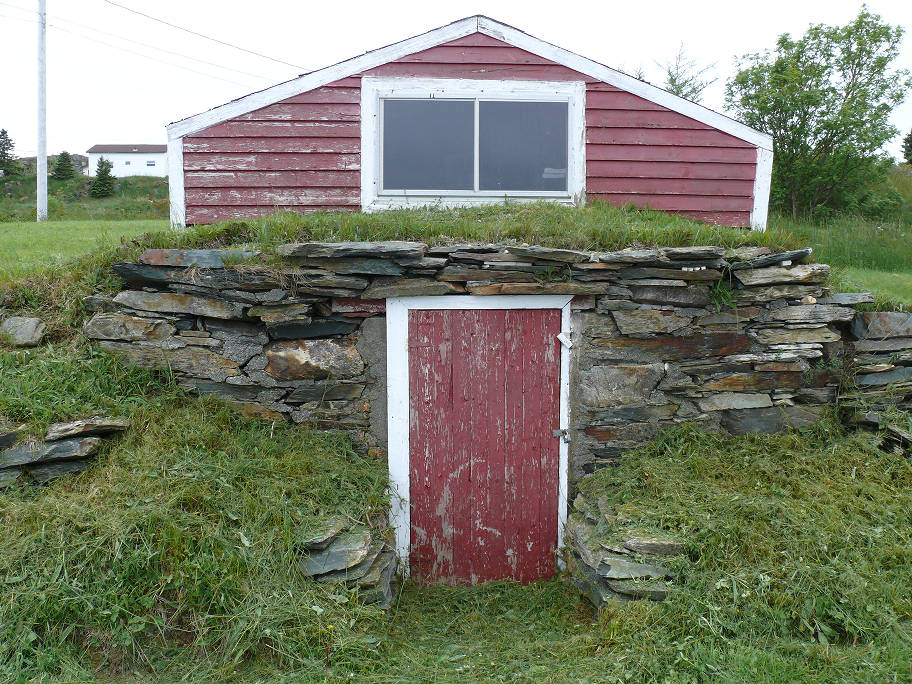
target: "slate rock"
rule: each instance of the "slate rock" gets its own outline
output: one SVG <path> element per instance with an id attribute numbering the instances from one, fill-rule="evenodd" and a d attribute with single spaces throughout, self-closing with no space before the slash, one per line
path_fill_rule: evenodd
<path id="1" fill-rule="evenodd" d="M 99 339 L 136 341 L 140 340 L 161 341 L 177 332 L 175 326 L 164 320 L 144 318 L 120 313 L 98 313 L 85 323 L 83 327 L 83 334 L 90 339 Z"/>
<path id="2" fill-rule="evenodd" d="M 886 372 L 874 373 L 859 375 L 855 376 L 855 383 L 860 386 L 881 386 L 908 380 L 912 380 L 912 367 L 902 366 Z"/>
<path id="3" fill-rule="evenodd" d="M 54 423 L 49 427 L 45 437 L 46 443 L 72 437 L 82 437 L 106 435 L 116 432 L 123 432 L 131 426 L 130 420 L 114 418 L 94 417 L 74 421 Z"/>
<path id="4" fill-rule="evenodd" d="M 589 261 L 593 260 L 590 253 L 573 250 L 549 248 L 537 246 L 507 247 L 506 251 L 510 254 L 521 259 L 539 261 L 554 261 L 568 263 L 575 263 Z"/>
<path id="5" fill-rule="evenodd" d="M 782 431 L 789 426 L 800 428 L 811 424 L 819 418 L 822 410 L 821 406 L 783 406 L 737 410 L 728 410 L 723 412 L 720 419 L 721 426 L 733 434 L 742 435 L 754 432 L 769 434 Z"/>
<path id="6" fill-rule="evenodd" d="M 331 258 L 360 257 L 384 257 L 388 258 L 403 257 L 423 257 L 428 248 L 424 243 L 416 242 L 394 241 L 379 241 L 377 242 L 316 242 L 287 244 L 278 246 L 276 250 L 277 254 L 284 257 Z"/>
<path id="7" fill-rule="evenodd" d="M 192 295 L 163 292 L 155 292 L 133 291 L 121 291 L 115 296 L 114 301 L 119 304 L 134 309 L 145 311 L 168 313 L 180 313 L 220 319 L 237 319 L 242 318 L 246 307 L 239 303 Z"/>
<path id="8" fill-rule="evenodd" d="M 841 340 L 841 335 L 826 326 L 817 328 L 770 328 L 758 329 L 754 334 L 755 339 L 762 344 L 784 344 L 807 343 L 823 343 Z"/>
<path id="9" fill-rule="evenodd" d="M 427 278 L 408 278 L 404 279 L 388 278 L 376 279 L 362 294 L 363 299 L 383 299 L 391 297 L 414 296 L 444 295 L 463 292 L 462 288 L 449 282 L 435 280 Z"/>
<path id="10" fill-rule="evenodd" d="M 612 315 L 621 333 L 630 336 L 642 336 L 657 333 L 670 333 L 684 328 L 692 323 L 693 317 L 679 315 L 676 311 L 653 309 L 638 309 L 634 310 L 613 311 Z"/>
<path id="11" fill-rule="evenodd" d="M 83 458 L 94 455 L 99 449 L 101 441 L 98 437 L 82 437 L 80 438 L 68 439 L 47 444 L 26 444 L 0 452 L 0 468 L 23 466 L 39 463 Z"/>
<path id="12" fill-rule="evenodd" d="M 34 347 L 41 343 L 45 335 L 46 325 L 40 318 L 31 317 L 11 316 L 0 322 L 0 336 L 4 336 L 16 347 Z"/>
<path id="13" fill-rule="evenodd" d="M 708 396 L 696 401 L 702 412 L 732 409 L 766 408 L 773 406 L 770 396 L 765 393 L 744 393 L 725 392 Z"/>
<path id="14" fill-rule="evenodd" d="M 805 248 L 755 257 L 741 262 L 736 262 L 731 265 L 731 270 L 738 270 L 748 268 L 761 268 L 778 264 L 784 261 L 789 261 L 796 262 L 804 259 L 812 253 L 812 247 Z"/>
<path id="15" fill-rule="evenodd" d="M 686 246 L 684 247 L 664 247 L 659 249 L 660 256 L 670 260 L 678 261 L 713 260 L 722 258 L 726 252 L 725 248 L 716 246 Z"/>
<path id="16" fill-rule="evenodd" d="M 635 553 L 649 554 L 656 556 L 671 556 L 678 555 L 684 552 L 684 546 L 681 542 L 673 540 L 651 537 L 629 537 L 623 542 L 623 547 Z"/>
<path id="17" fill-rule="evenodd" d="M 267 361 L 265 372 L 270 376 L 278 380 L 323 379 L 330 377 L 345 378 L 360 375 L 364 370 L 363 360 L 351 341 L 334 339 L 314 339 L 277 342 L 268 346 L 265 353 Z"/>
<path id="18" fill-rule="evenodd" d="M 612 554 L 603 556 L 596 570 L 601 577 L 614 580 L 637 579 L 661 579 L 670 575 L 663 567 L 634 561 Z"/>
<path id="19" fill-rule="evenodd" d="M 754 303 L 766 303 L 781 299 L 801 299 L 808 296 L 819 297 L 823 291 L 821 287 L 816 285 L 785 284 L 762 287 L 753 287 L 737 291 L 736 300 L 737 304 Z"/>
<path id="20" fill-rule="evenodd" d="M 599 261 L 605 263 L 634 264 L 655 262 L 659 260 L 660 256 L 658 251 L 654 249 L 641 250 L 633 249 L 626 249 L 615 252 L 602 253 L 597 255 Z"/>
<path id="21" fill-rule="evenodd" d="M 602 577 L 584 562 L 576 561 L 573 565 L 573 570 L 571 576 L 571 583 L 597 608 L 618 600 L 623 600 L 623 596 L 613 591 Z"/>
<path id="22" fill-rule="evenodd" d="M 80 472 L 86 469 L 91 465 L 91 461 L 87 460 L 71 460 L 38 465 L 27 468 L 28 476 L 40 485 L 65 475 Z"/>
<path id="23" fill-rule="evenodd" d="M 356 528 L 341 533 L 324 549 L 305 553 L 299 564 L 302 573 L 306 576 L 310 577 L 353 567 L 365 560 L 373 548 L 371 532 L 365 528 Z"/>
<path id="24" fill-rule="evenodd" d="M 641 402 L 647 398 L 656 387 L 664 374 L 663 364 L 597 366 L 579 373 L 579 394 L 581 403 L 587 407 L 596 408 L 609 408 L 624 404 Z"/>
<path id="25" fill-rule="evenodd" d="M 88 312 L 112 312 L 116 310 L 117 306 L 111 298 L 97 295 L 91 295 L 82 298 L 82 302 L 84 309 Z"/>
<path id="26" fill-rule="evenodd" d="M 559 281 L 528 283 L 516 282 L 503 282 L 471 281 L 467 283 L 468 293 L 475 295 L 500 295 L 523 294 L 554 295 L 602 295 L 611 291 L 613 286 L 603 282 L 577 282 Z"/>
<path id="27" fill-rule="evenodd" d="M 331 381 L 312 385 L 305 385 L 295 388 L 285 400 L 290 403 L 297 403 L 331 401 L 356 399 L 362 396 L 365 387 L 364 383 L 339 383 Z"/>
<path id="28" fill-rule="evenodd" d="M 25 425 L 14 426 L 0 419 L 0 449 L 4 449 L 13 445 L 17 442 L 20 436 L 25 430 Z"/>
<path id="29" fill-rule="evenodd" d="M 397 587 L 396 578 L 396 573 L 398 565 L 396 554 L 390 550 L 380 553 L 368 571 L 357 583 L 362 587 L 360 596 L 365 603 L 379 604 L 384 610 L 389 608 L 394 598 Z"/>
<path id="30" fill-rule="evenodd" d="M 860 340 L 853 345 L 856 352 L 878 352 L 893 351 L 912 350 L 912 337 L 907 337 L 903 338 L 871 339 Z"/>
<path id="31" fill-rule="evenodd" d="M 682 268 L 627 267 L 619 271 L 619 277 L 626 280 L 645 279 L 665 279 L 689 281 L 717 281 L 722 279 L 722 273 L 716 269 L 710 268 L 699 270 L 684 270 Z"/>
<path id="32" fill-rule="evenodd" d="M 364 257 L 347 257 L 345 258 L 303 258 L 300 263 L 304 265 L 324 269 L 335 273 L 344 274 L 378 275 L 383 276 L 396 276 L 404 273 L 405 269 L 394 261 L 388 259 Z"/>
<path id="33" fill-rule="evenodd" d="M 518 271 L 499 271 L 453 265 L 449 265 L 439 271 L 436 275 L 437 280 L 452 282 L 483 281 L 506 282 L 536 282 L 535 274 Z"/>
<path id="34" fill-rule="evenodd" d="M 0 489 L 15 485 L 24 483 L 26 480 L 26 474 L 24 469 L 18 468 L 10 468 L 8 469 L 0 470 Z"/>
<path id="35" fill-rule="evenodd" d="M 752 341 L 747 335 L 726 332 L 683 336 L 659 336 L 648 338 L 615 338 L 593 339 L 591 343 L 600 359 L 622 361 L 637 361 L 652 362 L 727 356 L 747 352 L 751 349 Z"/>
<path id="36" fill-rule="evenodd" d="M 827 323 L 832 322 L 849 322 L 855 318 L 856 312 L 848 307 L 818 304 L 805 304 L 794 306 L 788 306 L 772 311 L 769 317 L 773 320 L 796 322 Z M 912 316 L 910 316 L 910 325 L 912 325 Z"/>
<path id="37" fill-rule="evenodd" d="M 173 349 L 167 349 L 145 344 L 102 340 L 97 343 L 104 350 L 121 355 L 129 362 L 137 366 L 177 371 L 194 377 L 222 382 L 228 378 L 240 374 L 238 363 L 205 348 L 194 346 L 189 346 Z"/>
<path id="38" fill-rule="evenodd" d="M 609 589 L 619 595 L 627 599 L 636 600 L 664 601 L 670 593 L 670 589 L 665 583 L 660 581 L 652 582 L 622 582 L 607 580 L 606 583 Z"/>
<path id="39" fill-rule="evenodd" d="M 335 317 L 331 318 L 317 318 L 305 321 L 292 321 L 267 325 L 267 330 L 271 338 L 278 340 L 301 339 L 328 337 L 336 335 L 344 335 L 352 332 L 358 328 L 358 321 L 345 317 Z"/>
<path id="40" fill-rule="evenodd" d="M 912 313 L 900 312 L 859 312 L 855 315 L 852 327 L 852 333 L 858 340 L 872 340 L 892 338 L 912 337 Z"/>
<path id="41" fill-rule="evenodd" d="M 300 540 L 299 544 L 304 550 L 311 551 L 317 551 L 326 549 L 340 534 L 348 528 L 350 524 L 347 518 L 339 516 L 334 516 L 321 520 L 319 525 Z"/>
<path id="42" fill-rule="evenodd" d="M 383 547 L 383 544 L 374 544 L 369 551 L 364 559 L 357 564 L 350 567 L 316 576 L 316 579 L 321 582 L 348 582 L 359 580 L 365 576 L 377 559 Z"/>
<path id="43" fill-rule="evenodd" d="M 125 282 L 134 287 L 164 287 L 177 284 L 209 288 L 214 294 L 227 290 L 233 290 L 251 293 L 268 292 L 282 288 L 281 284 L 271 272 L 263 268 L 230 269 L 226 268 L 212 269 L 165 267 L 131 263 L 117 263 L 112 266 L 112 270 Z"/>
<path id="44" fill-rule="evenodd" d="M 809 264 L 786 267 L 771 267 L 752 269 L 743 269 L 734 272 L 735 278 L 746 287 L 752 287 L 764 285 L 789 284 L 818 284 L 826 282 L 830 273 L 830 267 L 825 264 Z"/>
<path id="45" fill-rule="evenodd" d="M 211 249 L 147 249 L 140 255 L 139 260 L 143 264 L 159 266 L 166 266 L 212 268 L 222 268 L 229 264 L 235 263 L 255 257 L 259 252 L 254 251 Z"/>
<path id="46" fill-rule="evenodd" d="M 671 287 L 651 286 L 635 286 L 630 288 L 632 299 L 638 302 L 656 304 L 666 304 L 681 305 L 691 307 L 707 307 L 711 302 L 708 289 L 703 286 Z"/>
<path id="47" fill-rule="evenodd" d="M 296 303 L 285 304 L 266 304 L 253 306 L 247 312 L 247 316 L 253 318 L 257 318 L 264 322 L 269 324 L 289 322 L 291 321 L 306 322 L 311 321 L 311 313 L 314 307 L 309 303 Z"/>
<path id="48" fill-rule="evenodd" d="M 873 303 L 876 301 L 871 293 L 835 293 L 819 299 L 819 303 L 824 304 L 850 306 L 861 304 Z"/>

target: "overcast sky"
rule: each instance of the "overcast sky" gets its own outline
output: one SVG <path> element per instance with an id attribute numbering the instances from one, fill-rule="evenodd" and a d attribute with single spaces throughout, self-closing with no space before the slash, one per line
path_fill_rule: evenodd
<path id="1" fill-rule="evenodd" d="M 48 0 L 48 151 L 82 153 L 95 143 L 165 143 L 164 125 L 313 69 L 319 68 L 473 14 L 482 13 L 606 65 L 632 72 L 642 67 L 648 81 L 662 85 L 662 64 L 672 59 L 682 41 L 688 54 L 702 64 L 716 64 L 713 74 L 719 80 L 705 92 L 703 104 L 722 111 L 725 80 L 734 73 L 734 57 L 772 47 L 779 33 L 802 34 L 810 23 L 842 24 L 851 20 L 862 6 L 859 0 L 768 0 L 764 3 L 697 0 L 693 2 L 646 0 L 630 3 L 565 0 L 559 3 L 522 0 L 453 0 L 446 2 L 397 0 L 318 3 L 284 0 L 115 0 L 120 4 L 290 64 L 282 64 L 232 49 L 160 24 L 100 0 Z M 0 0 L 0 127 L 9 130 L 20 156 L 34 155 L 36 147 L 36 0 Z M 901 25 L 912 33 L 912 0 L 869 0 L 868 7 L 893 25 Z M 912 93 L 908 101 L 894 112 L 893 123 L 905 133 L 912 129 Z M 912 34 L 905 38 L 899 65 L 912 68 Z M 899 136 L 887 148 L 897 158 L 901 152 Z"/>

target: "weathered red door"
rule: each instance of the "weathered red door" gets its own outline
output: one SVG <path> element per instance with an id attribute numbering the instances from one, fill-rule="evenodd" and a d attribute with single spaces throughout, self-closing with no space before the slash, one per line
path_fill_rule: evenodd
<path id="1" fill-rule="evenodd" d="M 409 315 L 410 454 L 410 566 L 412 577 L 421 582 L 465 585 L 503 578 L 526 582 L 554 574 L 558 526 L 559 440 L 552 435 L 559 426 L 560 345 L 561 311 L 556 309 L 522 309 L 514 310 L 410 310 Z"/>

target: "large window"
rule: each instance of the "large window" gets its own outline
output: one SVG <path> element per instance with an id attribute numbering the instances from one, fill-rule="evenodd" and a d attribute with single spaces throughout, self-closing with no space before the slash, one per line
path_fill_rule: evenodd
<path id="1" fill-rule="evenodd" d="M 435 203 L 450 205 L 473 204 L 510 199 L 552 199 L 558 201 L 574 201 L 582 192 L 584 172 L 583 131 L 583 84 L 574 82 L 486 81 L 363 78 L 362 83 L 362 205 L 367 209 Z"/>

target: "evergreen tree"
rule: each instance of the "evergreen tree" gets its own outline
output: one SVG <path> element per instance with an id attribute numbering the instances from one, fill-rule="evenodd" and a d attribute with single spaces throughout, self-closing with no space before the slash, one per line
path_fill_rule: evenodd
<path id="1" fill-rule="evenodd" d="M 103 198 L 113 196 L 115 189 L 115 178 L 111 172 L 113 166 L 111 162 L 103 157 L 100 157 L 97 164 L 95 178 L 92 180 L 89 192 L 92 197 L 97 198 Z"/>
<path id="2" fill-rule="evenodd" d="M 903 153 L 904 161 L 908 164 L 912 164 L 912 129 L 904 138 L 903 141 Z"/>
<path id="3" fill-rule="evenodd" d="M 17 174 L 20 170 L 14 154 L 13 155 L 14 144 L 6 129 L 0 129 L 0 170 L 4 175 L 11 176 Z"/>
<path id="4" fill-rule="evenodd" d="M 683 42 L 681 44 L 674 61 L 659 65 L 665 70 L 665 76 L 664 89 L 674 94 L 694 102 L 699 102 L 706 87 L 714 83 L 717 79 L 704 79 L 703 76 L 713 68 L 714 64 L 699 69 L 697 62 L 686 55 Z"/>
<path id="5" fill-rule="evenodd" d="M 57 157 L 51 176 L 56 180 L 65 181 L 73 178 L 76 174 L 72 158 L 70 154 L 66 151 L 62 151 Z"/>

